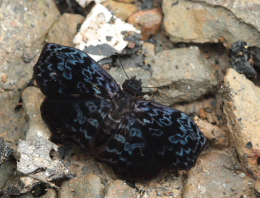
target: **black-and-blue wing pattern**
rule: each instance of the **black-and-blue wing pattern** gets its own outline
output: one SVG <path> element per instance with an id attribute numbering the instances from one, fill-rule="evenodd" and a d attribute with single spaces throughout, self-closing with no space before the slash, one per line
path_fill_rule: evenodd
<path id="1" fill-rule="evenodd" d="M 92 59 L 85 53 L 77 49 L 54 44 L 46 44 L 44 47 L 42 52 L 37 63 L 34 67 L 34 76 L 33 76 L 42 92 L 46 95 L 50 97 L 63 98 L 79 97 L 92 98 L 97 99 L 95 98 L 103 99 L 112 98 L 115 94 L 119 92 L 120 88 L 114 79 L 102 68 Z"/>
<path id="2" fill-rule="evenodd" d="M 80 145 L 86 150 L 94 153 L 98 161 L 105 163 L 112 167 L 119 176 L 130 180 L 149 179 L 157 175 L 162 168 L 188 169 L 195 165 L 197 159 L 206 144 L 206 139 L 192 119 L 182 112 L 160 104 L 151 101 L 139 100 L 135 96 L 126 91 L 121 89 L 113 78 L 93 60 L 85 53 L 76 49 L 55 44 L 46 44 L 42 52 L 38 61 L 34 67 L 34 77 L 42 92 L 47 96 L 41 107 L 42 117 L 49 127 L 52 133 L 60 137 L 61 140 L 72 140 Z M 134 79 L 132 85 L 139 85 L 141 82 Z"/>
<path id="3" fill-rule="evenodd" d="M 123 118 L 118 127 L 118 128 L 107 141 L 107 142 L 99 147 L 96 153 L 96 156 L 98 160 L 112 167 L 116 172 L 119 175 L 123 178 L 126 178 L 130 180 L 143 179 L 149 179 L 153 177 L 158 174 L 161 168 L 159 161 L 155 157 L 149 143 L 146 138 L 144 134 L 140 130 L 139 125 L 135 116 L 131 114 L 129 114 Z"/>
<path id="4" fill-rule="evenodd" d="M 92 151 L 95 147 L 95 143 L 98 136 L 98 132 L 103 120 L 106 118 L 110 110 L 111 105 L 110 101 L 105 99 L 97 100 L 88 100 L 75 98 L 65 99 L 56 99 L 47 97 L 43 102 L 41 106 L 41 111 L 43 119 L 49 127 L 51 131 L 56 137 L 60 137 L 64 141 L 73 141 L 77 143 L 81 146 L 88 151 Z"/>
<path id="5" fill-rule="evenodd" d="M 203 149 L 206 143 L 206 140 L 202 133 L 192 119 L 182 112 L 172 108 L 170 108 L 161 104 L 149 101 L 137 101 L 135 108 L 133 112 L 139 124 L 140 129 L 149 143 L 154 155 L 163 167 L 167 168 L 184 169 L 188 169 L 195 165 L 198 155 Z"/>

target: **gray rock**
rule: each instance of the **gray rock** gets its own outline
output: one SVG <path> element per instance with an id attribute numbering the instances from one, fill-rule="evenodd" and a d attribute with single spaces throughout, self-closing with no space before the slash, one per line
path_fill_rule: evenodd
<path id="1" fill-rule="evenodd" d="M 201 56 L 198 47 L 191 47 L 189 48 L 182 48 L 170 50 L 166 50 L 159 53 L 155 55 L 153 62 L 151 62 L 153 73 L 151 80 L 151 84 L 156 87 L 159 86 L 169 86 L 169 88 L 162 88 L 158 89 L 159 94 L 156 94 L 154 98 L 155 98 L 157 102 L 167 105 L 171 105 L 178 102 L 184 102 L 195 100 L 210 92 L 214 91 L 213 87 L 219 84 L 214 74 L 214 70 L 213 69 L 206 60 L 206 59 Z"/>
<path id="2" fill-rule="evenodd" d="M 259 159 L 260 153 L 260 146 L 259 142 L 260 136 L 260 111 L 258 111 L 260 104 L 260 88 L 255 86 L 251 81 L 247 80 L 245 76 L 241 74 L 238 74 L 234 69 L 229 69 L 224 79 L 224 83 L 222 88 L 224 105 L 223 107 L 224 113 L 226 117 L 228 126 L 230 130 L 231 140 L 234 144 L 235 148 L 242 163 L 247 169 L 254 174 L 259 177 L 260 175 Z"/>
<path id="3" fill-rule="evenodd" d="M 6 185 L 8 181 L 14 174 L 15 168 L 16 168 L 16 164 L 12 161 L 8 160 L 9 161 L 6 161 L 2 164 L 0 166 L 0 190 L 4 188 Z"/>
<path id="4" fill-rule="evenodd" d="M 0 138 L 0 165 L 6 160 L 10 157 L 9 156 L 13 153 L 13 150 L 7 146 L 6 147 L 5 142 L 3 138 Z"/>
<path id="5" fill-rule="evenodd" d="M 214 0 L 193 0 L 195 1 L 208 4 L 208 5 L 215 6 L 220 6 L 229 10 L 231 10 L 234 15 L 239 19 L 240 19 L 246 23 L 250 24 L 255 27 L 259 32 L 260 30 L 260 20 L 259 22 L 260 14 L 259 12 L 260 8 L 260 4 L 259 0 L 231 0 L 233 1 L 221 0 L 216 1 Z"/>
<path id="6" fill-rule="evenodd" d="M 15 167 L 16 167 L 15 162 L 14 164 L 13 160 L 8 160 L 9 156 L 12 154 L 13 150 L 7 146 L 6 147 L 4 139 L 0 138 L 0 190 L 3 188 L 10 177 L 13 176 Z"/>
<path id="7" fill-rule="evenodd" d="M 127 78 L 127 76 L 126 75 L 127 74 L 130 78 L 131 77 L 136 76 L 137 79 L 141 79 L 142 81 L 142 86 L 148 86 L 149 84 L 148 80 L 150 79 L 150 72 L 139 67 L 134 67 L 124 68 L 126 72 L 127 73 L 125 74 L 122 68 L 120 67 L 116 67 L 118 68 L 112 68 L 112 69 L 108 71 L 111 75 L 121 87 L 122 85 Z M 124 67 L 124 64 L 123 65 Z"/>
<path id="8" fill-rule="evenodd" d="M 187 181 L 185 184 L 183 194 L 183 198 L 198 197 L 208 197 L 215 198 L 224 197 L 246 197 L 248 194 L 248 182 L 249 178 L 243 180 L 239 175 L 234 173 L 234 164 L 238 163 L 237 159 L 234 157 L 234 153 L 219 151 L 213 149 L 209 151 L 208 150 L 208 154 L 201 155 L 197 162 L 196 166 L 190 170 L 188 174 L 189 176 Z"/>
<path id="9" fill-rule="evenodd" d="M 74 177 L 70 171 L 60 160 L 55 158 L 51 159 L 50 154 L 51 150 L 57 151 L 57 145 L 46 139 L 40 136 L 36 135 L 28 137 L 26 140 L 21 141 L 18 146 L 18 151 L 20 155 L 19 161 L 17 163 L 17 170 L 33 178 L 48 184 L 54 187 L 56 187 L 51 181 L 64 178 L 69 178 Z M 32 185 L 39 181 L 32 181 Z"/>
<path id="10" fill-rule="evenodd" d="M 31 194 L 24 194 L 19 196 L 21 198 L 31 198 L 35 197 Z"/>
<path id="11" fill-rule="evenodd" d="M 240 0 L 229 1 L 221 0 L 217 1 L 211 0 L 183 1 L 177 1 L 167 0 L 163 2 L 164 26 L 167 32 L 170 36 L 171 41 L 176 42 L 189 42 L 198 43 L 213 42 L 217 43 L 221 39 L 232 44 L 238 40 L 244 40 L 250 45 L 260 47 L 260 42 L 259 38 L 260 32 L 260 24 L 259 20 L 260 16 L 259 12 L 260 6 L 260 2 L 257 0 L 252 0 L 248 1 Z"/>
<path id="12" fill-rule="evenodd" d="M 81 197 L 88 198 L 101 198 L 101 197 L 103 186 L 101 183 L 101 178 L 93 174 L 89 174 L 89 175 L 77 178 L 72 179 L 68 181 L 63 182 L 60 188 L 59 193 L 59 197 L 66 198 L 72 198 L 70 197 L 79 198 L 83 198 Z"/>
<path id="13" fill-rule="evenodd" d="M 1 125 L 0 129 L 0 133 L 6 141 L 18 143 L 18 139 L 25 139 L 25 132 L 28 127 L 22 110 L 17 112 L 14 110 L 18 102 L 21 95 L 21 90 L 23 90 L 28 83 L 32 76 L 32 67 L 35 61 L 27 62 L 29 61 L 24 62 L 22 58 L 24 54 L 24 51 L 30 51 L 30 56 L 35 57 L 41 47 L 37 42 L 41 43 L 44 37 L 54 21 L 58 18 L 60 14 L 53 1 L 49 0 L 37 1 L 34 2 L 30 1 L 17 1 L 1 0 L 0 7 L 0 18 L 1 24 L 0 33 L 1 37 L 0 42 L 0 77 L 4 74 L 5 78 L 0 81 L 0 121 Z"/>

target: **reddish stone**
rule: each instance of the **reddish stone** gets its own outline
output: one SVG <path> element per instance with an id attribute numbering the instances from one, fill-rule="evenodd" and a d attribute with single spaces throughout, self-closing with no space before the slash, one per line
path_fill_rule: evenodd
<path id="1" fill-rule="evenodd" d="M 145 40 L 149 38 L 151 36 L 156 34 L 160 28 L 162 21 L 162 17 L 163 17 L 161 9 L 157 8 L 155 9 L 154 9 L 146 11 L 140 11 L 136 13 L 129 17 L 128 21 L 129 23 L 134 25 L 136 28 L 141 30 L 142 32 L 142 39 Z"/>

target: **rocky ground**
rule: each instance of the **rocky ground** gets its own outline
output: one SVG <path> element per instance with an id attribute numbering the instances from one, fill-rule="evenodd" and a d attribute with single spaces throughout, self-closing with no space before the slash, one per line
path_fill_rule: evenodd
<path id="1" fill-rule="evenodd" d="M 232 69 L 229 58 L 229 50 L 234 42 L 241 40 L 247 42 L 249 48 L 260 49 L 260 2 L 256 0 L 236 0 L 230 1 L 198 0 L 184 1 L 166 0 L 162 1 L 112 0 L 103 1 L 102 4 L 120 19 L 134 26 L 142 36 L 142 41 L 137 44 L 141 47 L 133 60 L 121 59 L 129 76 L 135 75 L 142 80 L 144 86 L 167 86 L 167 88 L 158 88 L 152 99 L 185 112 L 193 118 L 210 143 L 199 157 L 196 166 L 188 171 L 163 170 L 158 177 L 150 181 L 131 183 L 118 179 L 110 168 L 95 161 L 93 157 L 74 144 L 56 144 L 51 141 L 51 134 L 41 117 L 39 109 L 44 96 L 36 86 L 27 86 L 32 78 L 33 69 L 45 41 L 84 49 L 88 41 L 103 43 L 101 34 L 88 32 L 90 28 L 85 29 L 87 35 L 80 31 L 86 26 L 80 26 L 84 21 L 86 16 L 92 16 L 93 3 L 85 8 L 77 8 L 68 6 L 58 7 L 53 0 L 27 1 L 16 1 L 1 0 L 0 5 L 0 161 L 0 196 L 5 197 L 17 196 L 22 197 L 130 197 L 252 197 L 260 197 L 260 128 L 260 100 L 259 77 L 249 79 Z M 135 51 L 136 42 L 127 42 L 115 36 L 109 44 L 116 40 L 111 46 L 119 51 L 126 47 Z M 118 83 L 125 81 L 125 75 L 120 67 L 109 67 L 105 66 Z M 249 63 L 259 72 L 259 59 L 250 58 Z M 93 21 L 90 25 L 94 29 L 100 21 Z M 131 27 L 120 22 L 120 29 Z M 78 1 L 82 7 L 86 6 L 86 1 Z M 61 13 L 65 8 L 70 13 Z"/>

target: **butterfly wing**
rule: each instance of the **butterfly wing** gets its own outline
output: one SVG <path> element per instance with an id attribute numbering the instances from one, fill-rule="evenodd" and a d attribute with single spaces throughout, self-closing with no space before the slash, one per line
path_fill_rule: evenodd
<path id="1" fill-rule="evenodd" d="M 137 119 L 140 128 L 158 162 L 160 163 L 162 167 L 169 168 L 182 169 L 188 169 L 194 166 L 199 155 L 205 146 L 206 144 L 206 140 L 204 136 L 192 119 L 182 112 L 172 108 L 165 106 L 161 104 L 149 101 L 137 101 L 135 108 L 133 112 Z"/>
<path id="2" fill-rule="evenodd" d="M 53 98 L 67 98 L 76 97 L 92 99 L 97 98 L 101 99 L 113 97 L 115 93 L 119 92 L 120 88 L 114 79 L 102 68 L 87 54 L 77 49 L 56 44 L 47 43 L 44 47 L 38 61 L 34 67 L 34 77 L 39 87 L 44 94 Z"/>
<path id="3" fill-rule="evenodd" d="M 52 133 L 60 139 L 64 141 L 73 141 L 77 143 L 88 151 L 92 151 L 95 146 L 95 142 L 98 137 L 98 133 L 99 129 L 102 124 L 102 120 L 107 116 L 111 105 L 109 100 L 94 100 L 72 99 L 50 99 L 47 97 L 44 101 L 41 106 L 41 111 L 43 119 L 49 127 Z"/>
<path id="4" fill-rule="evenodd" d="M 162 167 L 180 169 L 187 169 L 195 165 L 198 156 L 206 144 L 206 139 L 192 120 L 185 114 L 176 110 L 151 101 L 134 101 L 135 108 L 125 114 L 119 113 L 120 123 L 115 120 L 117 125 L 110 125 L 104 124 L 109 118 L 111 112 L 115 113 L 126 106 L 132 107 L 133 102 L 129 96 L 119 95 L 123 93 L 113 78 L 85 53 L 76 49 L 55 44 L 46 44 L 40 56 L 39 60 L 34 67 L 34 77 L 42 92 L 47 95 L 41 107 L 42 116 L 49 127 L 54 134 L 59 134 L 62 139 L 75 141 L 88 150 L 98 147 L 95 153 L 98 160 L 112 166 L 116 173 L 131 180 L 142 179 L 148 179 L 157 175 Z M 115 101 L 114 95 L 120 96 L 132 102 L 128 105 L 120 100 Z M 115 107 L 119 105 L 118 109 L 112 109 L 114 102 L 118 103 Z M 104 126 L 109 126 L 105 130 Z"/>
<path id="5" fill-rule="evenodd" d="M 102 145 L 97 149 L 96 156 L 97 160 L 106 164 L 110 166 L 114 169 L 115 173 L 125 179 L 136 181 L 137 180 L 149 179 L 157 175 L 160 170 L 160 166 L 155 157 L 145 138 L 145 137 L 140 128 L 136 118 L 133 114 L 128 114 L 119 124 L 117 131 L 112 132 L 113 135 L 108 139 L 106 143 Z"/>

